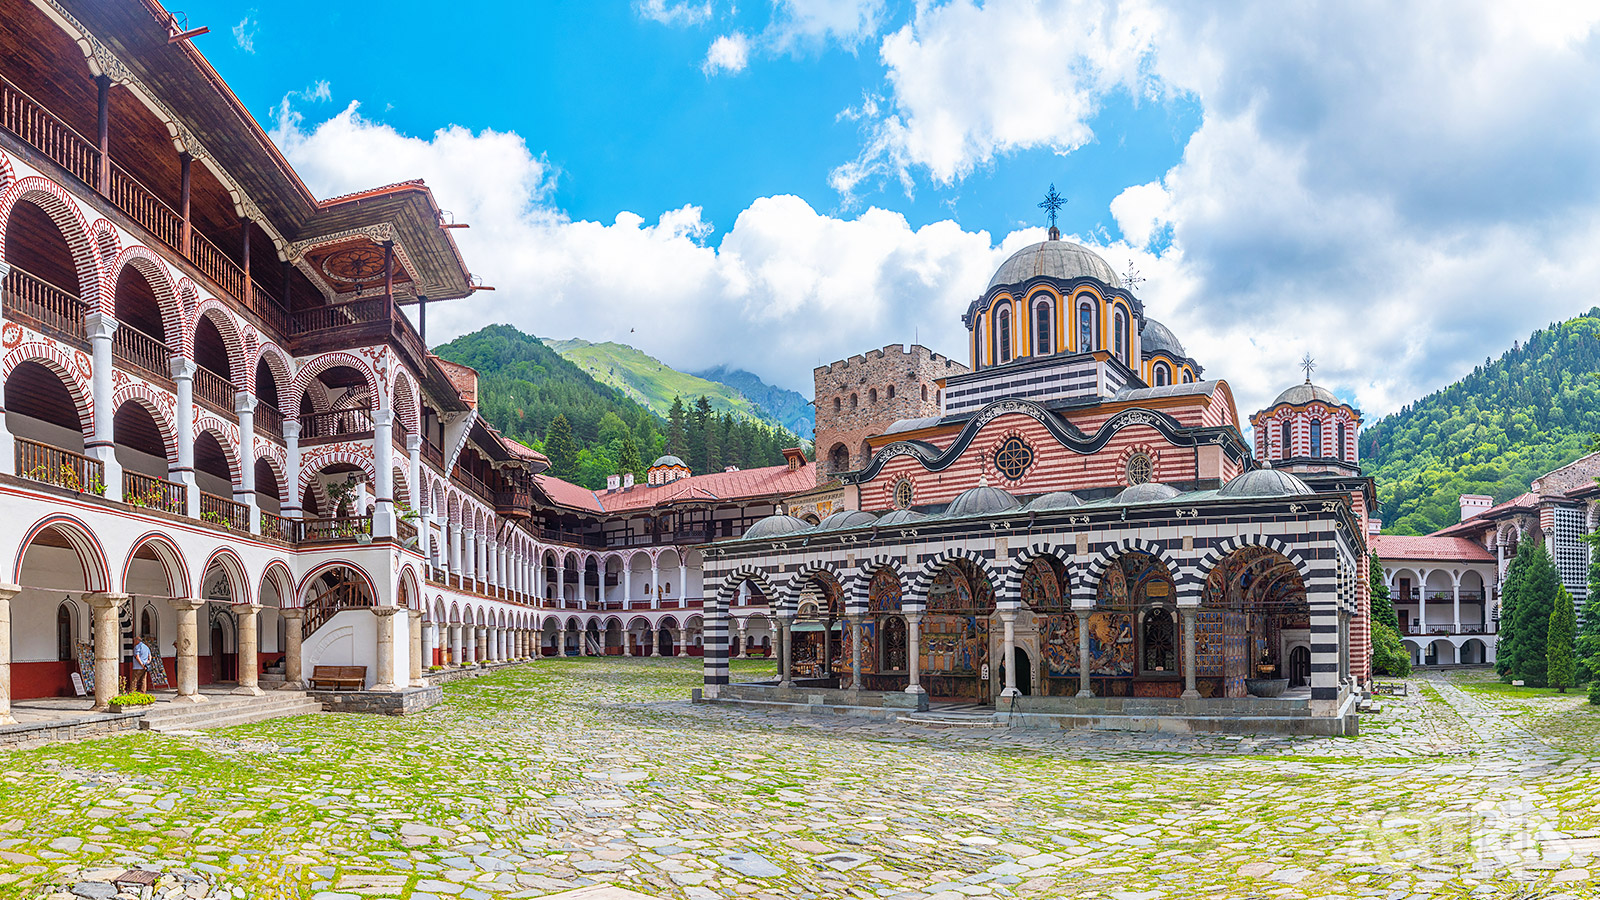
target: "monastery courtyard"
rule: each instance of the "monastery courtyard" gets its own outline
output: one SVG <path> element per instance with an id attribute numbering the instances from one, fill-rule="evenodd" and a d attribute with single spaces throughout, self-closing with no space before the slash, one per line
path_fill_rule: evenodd
<path id="1" fill-rule="evenodd" d="M 848 733 L 834 721 L 693 706 L 683 699 L 702 676 L 697 660 L 571 660 L 544 660 L 445 686 L 445 703 L 408 718 L 323 714 L 205 732 L 124 736 L 0 754 L 0 894 L 29 897 L 64 884 L 84 897 L 113 896 L 108 880 L 133 865 L 176 874 L 154 896 L 312 897 L 540 897 L 601 882 L 673 898 L 963 897 L 1542 897 L 1598 895 L 1590 874 L 1600 867 L 1600 713 L 1571 697 L 1518 694 L 1466 671 L 1412 680 L 1410 694 L 1363 718 L 1361 738 L 1177 737 L 873 725 Z M 770 663 L 736 661 L 734 680 L 759 678 Z"/>

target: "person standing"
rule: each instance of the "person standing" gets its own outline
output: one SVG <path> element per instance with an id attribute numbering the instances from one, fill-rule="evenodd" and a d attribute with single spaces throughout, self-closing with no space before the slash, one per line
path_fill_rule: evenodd
<path id="1" fill-rule="evenodd" d="M 133 684 L 131 689 L 135 692 L 148 692 L 150 684 L 149 669 L 152 659 L 152 653 L 141 636 L 135 638 L 135 643 L 133 649 Z"/>

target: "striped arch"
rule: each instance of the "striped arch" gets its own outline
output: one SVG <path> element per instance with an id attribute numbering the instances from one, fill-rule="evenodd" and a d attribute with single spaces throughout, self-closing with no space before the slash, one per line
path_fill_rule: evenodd
<path id="1" fill-rule="evenodd" d="M 462 517 L 461 498 L 459 493 L 452 489 L 446 495 L 446 507 L 447 521 L 449 525 L 460 527 L 462 523 Z"/>
<path id="2" fill-rule="evenodd" d="M 0 151 L 0 192 L 2 192 L 11 185 L 15 178 L 13 167 L 8 156 L 2 151 Z"/>
<path id="3" fill-rule="evenodd" d="M 110 590 L 109 564 L 103 548 L 88 525 L 74 517 L 60 513 L 49 515 L 35 523 L 19 540 L 10 584 L 22 584 L 21 570 L 27 551 L 36 537 L 46 529 L 55 528 L 71 545 L 80 561 L 86 592 L 102 592 Z"/>
<path id="4" fill-rule="evenodd" d="M 841 606 L 850 602 L 850 577 L 838 569 L 832 562 L 820 561 L 804 565 L 789 578 L 787 588 L 782 601 L 790 611 L 797 611 L 799 607 L 801 592 L 806 582 L 820 575 L 826 575 L 838 585 L 841 591 Z"/>
<path id="5" fill-rule="evenodd" d="M 277 493 L 280 504 L 287 506 L 293 505 L 293 499 L 290 495 L 291 486 L 286 483 L 286 451 L 257 436 L 255 448 L 255 461 L 265 462 L 272 471 L 279 487 Z M 259 493 L 260 485 L 257 480 L 256 488 Z"/>
<path id="6" fill-rule="evenodd" d="M 1000 597 L 1013 599 L 1020 603 L 1022 582 L 1031 564 L 1041 558 L 1049 557 L 1061 565 L 1068 581 L 1062 593 L 1068 597 L 1072 597 L 1074 585 L 1080 580 L 1069 548 L 1039 542 L 1033 544 L 1014 557 L 1005 573 Z"/>
<path id="7" fill-rule="evenodd" d="M 412 492 L 407 472 L 408 467 L 400 465 L 393 465 L 392 470 L 391 499 L 399 503 L 403 503 L 414 510 L 418 507 L 417 501 Z"/>
<path id="8" fill-rule="evenodd" d="M 317 566 L 303 576 L 296 587 L 296 595 L 299 605 L 304 606 L 306 592 L 321 575 L 333 569 L 342 568 L 354 574 L 365 587 L 374 604 L 377 605 L 378 592 L 372 579 L 363 568 L 347 560 L 336 559 L 325 562 Z"/>
<path id="9" fill-rule="evenodd" d="M 991 562 L 975 551 L 958 548 L 949 548 L 938 553 L 924 562 L 911 579 L 910 589 L 903 602 L 907 605 L 924 606 L 933 580 L 944 567 L 959 559 L 967 561 L 976 567 L 988 580 L 990 585 L 997 589 L 1001 581 L 997 575 Z M 997 592 L 996 597 L 997 606 L 1001 598 Z"/>
<path id="10" fill-rule="evenodd" d="M 195 586 L 194 597 L 205 597 L 204 588 L 205 579 L 214 564 L 218 566 L 229 580 L 231 602 L 236 604 L 251 602 L 252 593 L 250 580 L 246 577 L 246 568 L 236 553 L 230 547 L 221 547 L 214 551 L 200 568 Z"/>
<path id="11" fill-rule="evenodd" d="M 190 576 L 182 552 L 167 534 L 152 531 L 144 534 L 134 541 L 130 548 L 122 568 L 121 577 L 122 591 L 130 593 L 129 580 L 135 554 L 148 545 L 163 567 L 168 581 L 169 597 L 180 597 L 190 583 Z"/>
<path id="12" fill-rule="evenodd" d="M 185 333 L 185 353 L 193 358 L 195 350 L 195 335 L 202 320 L 209 319 L 216 326 L 225 346 L 231 369 L 231 380 L 236 386 L 246 384 L 248 379 L 253 381 L 253 373 L 246 375 L 245 370 L 251 355 L 247 352 L 239 324 L 226 305 L 212 297 L 200 302 L 194 312 L 191 326 Z"/>
<path id="13" fill-rule="evenodd" d="M 397 605 L 408 608 L 419 608 L 424 599 L 420 589 L 420 583 L 415 568 L 409 563 L 401 568 L 397 585 Z"/>
<path id="14" fill-rule="evenodd" d="M 419 431 L 420 411 L 420 393 L 414 378 L 405 366 L 395 363 L 396 374 L 390 404 L 396 417 L 408 433 L 414 434 Z"/>
<path id="15" fill-rule="evenodd" d="M 1111 564 L 1125 555 L 1135 552 L 1147 554 L 1161 560 L 1172 577 L 1175 590 L 1181 593 L 1186 587 L 1197 590 L 1203 579 L 1196 580 L 1192 568 L 1181 565 L 1178 559 L 1162 545 L 1136 538 L 1125 538 L 1119 541 L 1103 546 L 1085 568 L 1084 577 L 1074 582 L 1072 594 L 1074 605 L 1084 609 L 1094 604 L 1102 577 Z"/>
<path id="16" fill-rule="evenodd" d="M 297 494 L 303 494 L 305 489 L 314 482 L 322 469 L 334 464 L 345 463 L 357 466 L 365 473 L 367 477 L 375 482 L 375 469 L 370 454 L 342 448 L 338 443 L 329 445 L 315 446 L 303 454 L 301 465 L 300 483 L 297 487 Z M 322 498 L 319 494 L 319 503 Z"/>
<path id="17" fill-rule="evenodd" d="M 79 283 L 80 298 L 88 309 L 106 311 L 104 297 L 111 292 L 104 289 L 103 269 L 96 255 L 89 227 L 77 203 L 65 189 L 44 177 L 30 176 L 12 182 L 0 195 L 0 260 L 6 257 L 6 238 L 16 203 L 24 201 L 31 202 L 47 214 L 61 232 L 72 255 Z"/>
<path id="18" fill-rule="evenodd" d="M 265 360 L 276 383 L 278 402 L 283 404 L 294 385 L 293 365 L 287 353 L 278 345 L 271 341 L 262 341 L 255 349 L 248 362 L 245 381 L 246 389 L 253 395 L 258 394 L 258 386 L 256 382 L 257 370 L 261 361 Z M 298 416 L 298 408 L 288 410 L 278 410 L 288 417 Z"/>
<path id="19" fill-rule="evenodd" d="M 196 417 L 193 430 L 194 438 L 198 439 L 202 434 L 209 433 L 216 439 L 224 454 L 229 468 L 231 483 L 236 486 L 242 483 L 237 426 L 207 412 Z"/>
<path id="20" fill-rule="evenodd" d="M 725 609 L 730 606 L 740 585 L 747 581 L 754 581 L 771 603 L 782 596 L 766 572 L 757 567 L 746 565 L 725 574 L 719 580 L 714 595 L 719 606 Z"/>
<path id="21" fill-rule="evenodd" d="M 374 397 L 379 396 L 376 378 L 367 362 L 359 356 L 344 352 L 334 352 L 320 355 L 302 366 L 296 375 L 288 395 L 289 405 L 293 411 L 298 411 L 301 397 L 311 382 L 323 372 L 336 367 L 349 367 L 360 373 L 365 380 L 367 387 Z M 280 400 L 285 395 L 280 392 Z"/>
<path id="22" fill-rule="evenodd" d="M 1252 533 L 1227 538 L 1204 552 L 1196 565 L 1196 573 L 1199 583 L 1203 584 L 1215 567 L 1233 553 L 1247 547 L 1262 547 L 1278 553 L 1292 563 L 1308 586 L 1311 574 L 1309 565 L 1299 556 L 1297 551 L 1278 538 L 1267 535 Z"/>
<path id="23" fill-rule="evenodd" d="M 52 371 L 62 382 L 76 406 L 82 432 L 87 437 L 93 434 L 94 401 L 91 380 L 91 360 L 85 351 L 68 348 L 44 337 L 37 337 L 19 344 L 8 352 L 0 362 L 0 379 L 8 378 L 17 366 L 25 362 L 35 362 Z M 17 327 L 14 323 L 7 323 L 6 328 Z"/>
<path id="24" fill-rule="evenodd" d="M 142 275 L 154 293 L 160 310 L 166 345 L 173 352 L 181 351 L 192 359 L 192 341 L 184 311 L 178 298 L 175 284 L 166 262 L 148 248 L 141 245 L 135 245 L 125 248 L 106 270 L 104 293 L 100 309 L 106 315 L 113 315 L 115 308 L 115 287 L 124 269 L 131 266 Z"/>
<path id="25" fill-rule="evenodd" d="M 133 402 L 145 408 L 157 425 L 162 440 L 167 462 L 172 466 L 177 466 L 177 437 L 174 419 L 175 399 L 172 395 L 154 388 L 142 381 L 129 380 L 116 389 L 111 401 L 113 416 L 126 402 Z"/>
<path id="26" fill-rule="evenodd" d="M 265 587 L 270 583 L 276 587 L 279 598 L 280 608 L 296 608 L 301 602 L 291 570 L 283 559 L 274 559 L 267 564 L 263 572 L 257 597 L 266 597 Z"/>
<path id="27" fill-rule="evenodd" d="M 121 237 L 113 224 L 102 218 L 94 221 L 90 227 L 92 238 L 100 263 L 104 267 L 110 267 L 122 251 Z"/>
<path id="28" fill-rule="evenodd" d="M 860 615 L 865 613 L 869 606 L 869 598 L 868 594 L 871 582 L 879 572 L 886 569 L 892 572 L 904 590 L 906 583 L 900 559 L 887 555 L 877 555 L 859 563 L 854 577 L 847 590 L 846 611 L 852 615 Z"/>

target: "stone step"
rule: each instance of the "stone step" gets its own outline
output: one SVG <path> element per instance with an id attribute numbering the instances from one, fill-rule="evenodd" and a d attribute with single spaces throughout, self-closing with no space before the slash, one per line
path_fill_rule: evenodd
<path id="1" fill-rule="evenodd" d="M 302 691 L 277 690 L 259 697 L 243 696 L 234 697 L 210 695 L 206 703 L 191 705 L 169 706 L 148 713 L 140 723 L 141 729 L 159 731 L 182 730 L 217 726 L 224 721 L 241 716 L 251 717 L 248 721 L 259 721 L 285 715 L 296 715 L 321 710 L 321 703 L 309 699 Z M 226 724 L 241 724 L 230 721 Z"/>
<path id="2" fill-rule="evenodd" d="M 185 731 L 218 728 L 255 723 L 281 717 L 315 714 L 322 714 L 322 704 L 311 700 L 298 701 L 291 706 L 266 710 L 253 708 L 231 712 L 225 715 L 211 718 L 201 722 L 177 723 L 159 723 L 146 729 L 159 732 Z"/>
<path id="3" fill-rule="evenodd" d="M 936 727 L 997 727 L 1001 724 L 994 713 L 922 712 L 899 717 L 899 722 Z"/>

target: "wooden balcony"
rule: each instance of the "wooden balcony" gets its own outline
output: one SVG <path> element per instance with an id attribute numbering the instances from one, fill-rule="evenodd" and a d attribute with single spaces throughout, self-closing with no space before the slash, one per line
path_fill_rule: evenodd
<path id="1" fill-rule="evenodd" d="M 290 540 L 291 530 L 290 521 L 279 515 L 262 510 L 260 514 L 260 536 L 267 538 L 286 542 Z"/>
<path id="2" fill-rule="evenodd" d="M 104 496 L 104 468 L 102 463 L 85 455 L 21 437 L 14 437 L 16 473 L 20 477 L 82 493 Z"/>
<path id="3" fill-rule="evenodd" d="M 258 433 L 265 433 L 283 441 L 283 428 L 284 418 L 283 413 L 273 406 L 264 402 L 258 402 L 254 412 L 254 425 Z"/>
<path id="4" fill-rule="evenodd" d="M 179 515 L 187 515 L 187 486 L 162 478 L 124 470 L 123 475 L 123 501 L 131 506 L 143 508 L 156 509 Z"/>
<path id="5" fill-rule="evenodd" d="M 494 493 L 494 504 L 497 514 L 510 518 L 526 518 L 531 515 L 532 495 L 530 490 L 514 490 L 510 491 L 498 491 Z"/>
<path id="6" fill-rule="evenodd" d="M 195 398 L 210 405 L 230 416 L 234 413 L 236 387 L 232 382 L 206 368 L 197 366 L 193 381 Z"/>
<path id="7" fill-rule="evenodd" d="M 86 305 L 80 298 L 47 282 L 20 268 L 13 265 L 0 288 L 6 320 L 24 321 L 44 331 L 80 344 L 87 342 L 85 321 Z"/>
<path id="8" fill-rule="evenodd" d="M 291 540 L 296 543 L 341 542 L 360 542 L 364 536 L 369 541 L 372 529 L 372 517 L 368 515 L 290 520 L 284 520 Z"/>
<path id="9" fill-rule="evenodd" d="M 374 431 L 372 411 L 363 407 L 300 416 L 300 441 L 337 438 L 354 439 L 371 436 Z"/>
<path id="10" fill-rule="evenodd" d="M 422 441 L 421 450 L 422 458 L 433 464 L 435 468 L 442 473 L 445 468 L 445 461 L 442 450 L 434 445 L 426 439 Z"/>
<path id="11" fill-rule="evenodd" d="M 40 152 L 87 185 L 95 185 L 99 161 L 98 147 L 54 115 L 10 81 L 0 77 L 0 125 Z"/>
<path id="12" fill-rule="evenodd" d="M 135 367 L 165 383 L 171 383 L 171 350 L 165 343 L 125 323 L 120 323 L 113 335 L 112 341 L 114 358 Z"/>
<path id="13" fill-rule="evenodd" d="M 118 208 L 173 250 L 180 250 L 183 227 L 183 218 L 123 168 L 112 161 L 110 170 L 108 199 Z"/>
<path id="14" fill-rule="evenodd" d="M 249 506 L 202 491 L 200 495 L 201 520 L 238 532 L 249 533 Z"/>

